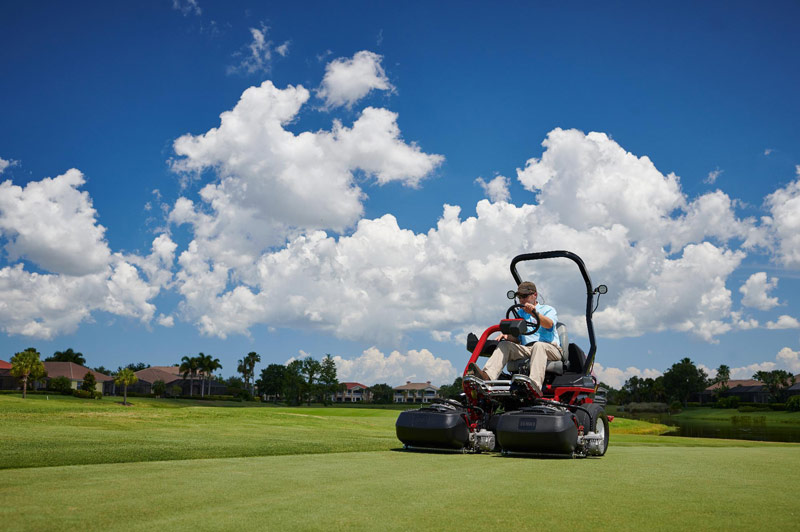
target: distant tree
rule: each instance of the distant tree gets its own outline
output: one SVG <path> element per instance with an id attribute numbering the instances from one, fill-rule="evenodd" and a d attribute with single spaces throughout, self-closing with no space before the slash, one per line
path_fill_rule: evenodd
<path id="1" fill-rule="evenodd" d="M 140 371 L 146 369 L 150 367 L 150 364 L 148 364 L 141 362 L 137 362 L 139 363 L 131 363 L 124 367 L 134 372 Z M 122 369 L 124 368 L 119 368 Z"/>
<path id="2" fill-rule="evenodd" d="M 259 395 L 273 396 L 277 402 L 278 397 L 283 395 L 283 383 L 286 370 L 286 366 L 279 364 L 269 364 L 266 368 L 262 369 L 260 378 L 256 383 Z"/>
<path id="3" fill-rule="evenodd" d="M 773 401 L 779 402 L 785 400 L 786 389 L 795 384 L 795 377 L 790 373 L 784 370 L 775 370 L 771 371 L 758 371 L 753 375 L 753 379 L 760 381 L 769 392 Z"/>
<path id="4" fill-rule="evenodd" d="M 111 375 L 113 372 L 103 366 L 99 366 L 92 369 L 96 372 L 105 375 Z"/>
<path id="5" fill-rule="evenodd" d="M 171 388 L 171 395 L 174 397 L 179 397 L 182 395 L 183 391 L 181 386 L 179 385 L 173 385 Z"/>
<path id="6" fill-rule="evenodd" d="M 300 360 L 294 360 L 287 365 L 284 375 L 283 384 L 282 386 L 284 399 L 291 404 L 298 405 L 302 400 L 305 383 L 302 372 L 304 363 Z"/>
<path id="7" fill-rule="evenodd" d="M 81 389 L 87 391 L 94 392 L 96 387 L 96 378 L 92 372 L 87 372 L 85 375 L 81 384 Z"/>
<path id="8" fill-rule="evenodd" d="M 394 391 L 392 387 L 385 383 L 373 385 L 369 388 L 373 403 L 378 404 L 391 404 L 393 400 Z"/>
<path id="9" fill-rule="evenodd" d="M 29 380 L 35 381 L 45 377 L 47 373 L 42 361 L 40 359 L 40 353 L 34 348 L 27 348 L 26 350 L 16 353 L 11 359 L 10 363 L 12 364 L 11 375 L 20 379 L 23 385 L 23 398 L 26 398 L 27 387 Z"/>
<path id="10" fill-rule="evenodd" d="M 158 397 L 163 397 L 166 392 L 166 383 L 162 380 L 156 380 L 152 385 L 152 393 Z"/>
<path id="11" fill-rule="evenodd" d="M 124 389 L 124 396 L 123 405 L 127 405 L 127 387 L 138 382 L 138 378 L 133 371 L 129 368 L 122 368 L 117 374 L 114 380 L 117 385 L 122 385 Z"/>
<path id="12" fill-rule="evenodd" d="M 452 384 L 448 385 L 444 385 L 440 388 L 439 393 L 441 397 L 449 399 L 459 400 L 460 396 L 463 392 L 462 377 L 457 377 Z"/>
<path id="13" fill-rule="evenodd" d="M 303 359 L 301 372 L 305 380 L 304 390 L 304 394 L 309 406 L 310 406 L 312 398 L 318 393 L 319 388 L 317 385 L 322 367 L 319 361 L 310 356 Z"/>
<path id="14" fill-rule="evenodd" d="M 193 384 L 194 378 L 197 373 L 199 365 L 196 357 L 183 356 L 181 360 L 183 361 L 179 367 L 179 371 L 182 373 L 184 380 L 189 376 L 190 383 L 189 396 L 193 396 Z"/>
<path id="15" fill-rule="evenodd" d="M 335 361 L 330 354 L 328 354 L 322 359 L 319 377 L 319 385 L 323 403 L 327 405 L 331 403 L 331 396 L 336 393 L 338 386 L 337 371 Z"/>
<path id="16" fill-rule="evenodd" d="M 730 369 L 728 365 L 722 364 L 717 369 L 717 373 L 712 382 L 722 382 L 727 383 L 730 379 Z"/>
<path id="17" fill-rule="evenodd" d="M 692 393 L 701 392 L 707 385 L 707 375 L 704 370 L 697 368 L 693 362 L 688 357 L 675 364 L 663 374 L 663 380 L 664 386 L 669 397 L 679 400 L 685 407 Z"/>
<path id="18" fill-rule="evenodd" d="M 45 361 L 73 362 L 73 363 L 81 365 L 85 365 L 86 361 L 82 353 L 73 351 L 71 347 L 63 351 L 57 351 L 51 356 L 46 358 Z"/>

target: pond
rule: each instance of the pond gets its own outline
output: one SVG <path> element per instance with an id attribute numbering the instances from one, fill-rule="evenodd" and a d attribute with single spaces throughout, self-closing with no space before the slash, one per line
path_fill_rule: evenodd
<path id="1" fill-rule="evenodd" d="M 721 420 L 688 418 L 668 414 L 648 413 L 633 414 L 620 412 L 619 416 L 667 425 L 675 429 L 664 435 L 675 436 L 736 439 L 784 442 L 800 442 L 800 424 L 782 423 L 769 419 L 767 415 L 761 415 L 757 412 L 744 414 L 733 412 L 729 419 Z"/>

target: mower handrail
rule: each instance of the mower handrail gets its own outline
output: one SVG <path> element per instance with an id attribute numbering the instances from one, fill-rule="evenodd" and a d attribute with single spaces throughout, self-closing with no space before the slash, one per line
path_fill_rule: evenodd
<path id="1" fill-rule="evenodd" d="M 563 250 L 556 250 L 552 251 L 537 252 L 518 255 L 512 259 L 510 267 L 511 273 L 518 286 L 522 281 L 517 271 L 516 265 L 520 262 L 535 260 L 555 258 L 566 258 L 571 260 L 577 264 L 585 283 L 587 292 L 586 315 L 587 330 L 590 343 L 590 347 L 582 372 L 585 376 L 591 374 L 596 351 L 596 343 L 592 320 L 594 289 L 584 263 L 579 256 L 571 252 Z M 479 343 L 481 350 L 484 345 L 480 341 Z M 568 349 L 568 346 L 562 346 L 563 349 Z"/>
<path id="2" fill-rule="evenodd" d="M 478 359 L 489 336 L 495 332 L 500 331 L 500 325 L 498 324 L 488 327 L 484 332 L 480 338 L 468 362 L 462 375 L 462 377 L 467 375 L 468 368 L 471 363 L 475 363 Z"/>

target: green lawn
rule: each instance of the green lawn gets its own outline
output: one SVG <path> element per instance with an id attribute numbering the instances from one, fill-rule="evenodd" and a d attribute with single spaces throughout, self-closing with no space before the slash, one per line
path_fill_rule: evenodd
<path id="1" fill-rule="evenodd" d="M 305 530 L 485 530 L 503 527 L 522 529 L 792 529 L 800 516 L 793 487 L 800 469 L 800 445 L 657 436 L 662 429 L 640 422 L 617 418 L 611 425 L 612 442 L 606 457 L 579 460 L 401 452 L 393 432 L 397 412 L 359 409 L 220 408 L 136 399 L 136 406 L 126 408 L 108 401 L 80 401 L 67 398 L 22 401 L 0 396 L 0 443 L 5 469 L 0 470 L 0 521 L 4 530 L 79 529 L 83 530 L 228 529 Z M 182 454 L 195 460 L 171 460 Z"/>

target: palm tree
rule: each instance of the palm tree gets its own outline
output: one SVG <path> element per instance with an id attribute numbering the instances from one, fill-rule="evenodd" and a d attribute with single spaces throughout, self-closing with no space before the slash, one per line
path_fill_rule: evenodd
<path id="1" fill-rule="evenodd" d="M 200 352 L 196 358 L 197 364 L 197 369 L 200 377 L 201 383 L 201 397 L 204 397 L 205 385 L 206 373 L 206 369 L 207 359 L 210 359 L 210 356 L 205 355 L 204 353 Z"/>
<path id="2" fill-rule="evenodd" d="M 127 387 L 138 382 L 138 378 L 133 371 L 129 368 L 124 368 L 117 373 L 114 380 L 115 384 L 119 385 L 123 385 L 124 389 L 124 396 L 123 405 L 127 405 Z"/>
<path id="3" fill-rule="evenodd" d="M 40 359 L 40 355 L 36 349 L 32 348 L 27 348 L 26 350 L 16 353 L 11 359 L 12 368 L 11 369 L 11 375 L 21 379 L 23 384 L 23 398 L 26 398 L 27 385 L 29 377 L 35 380 L 43 378 L 47 374 L 44 366 Z"/>
<path id="4" fill-rule="evenodd" d="M 242 374 L 244 379 L 246 388 L 249 388 L 250 392 L 254 394 L 254 387 L 249 384 L 250 380 L 254 375 L 256 363 L 260 362 L 261 358 L 259 354 L 255 352 L 250 352 L 243 359 L 238 361 L 237 371 Z"/>
<path id="5" fill-rule="evenodd" d="M 210 395 L 210 382 L 213 372 L 222 368 L 222 366 L 218 358 L 214 358 L 210 355 L 206 355 L 202 352 L 197 355 L 198 369 L 202 375 L 201 388 L 201 396 L 204 396 L 205 385 L 206 379 L 208 382 L 208 392 Z"/>
<path id="6" fill-rule="evenodd" d="M 185 356 L 181 358 L 182 362 L 178 370 L 183 374 L 185 380 L 189 375 L 190 385 L 189 396 L 192 396 L 193 388 L 193 381 L 198 369 L 198 361 L 197 357 L 191 357 Z"/>
<path id="7" fill-rule="evenodd" d="M 209 396 L 211 391 L 210 383 L 212 379 L 214 372 L 222 368 L 219 358 L 214 358 L 210 355 L 207 357 L 205 370 L 207 371 L 208 377 L 208 390 Z"/>

